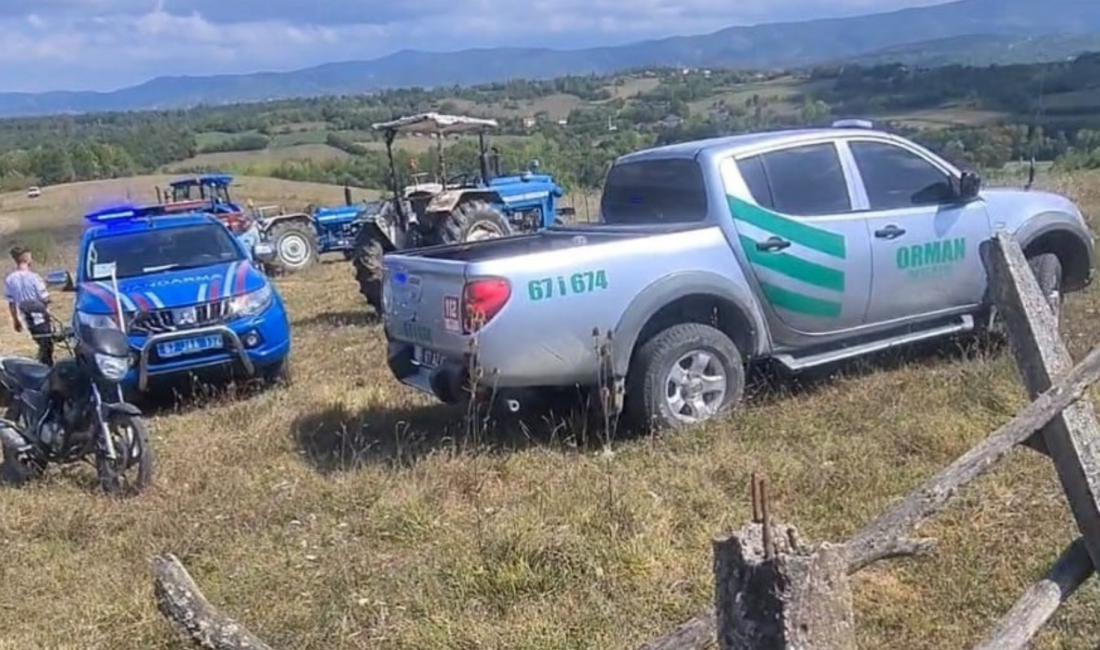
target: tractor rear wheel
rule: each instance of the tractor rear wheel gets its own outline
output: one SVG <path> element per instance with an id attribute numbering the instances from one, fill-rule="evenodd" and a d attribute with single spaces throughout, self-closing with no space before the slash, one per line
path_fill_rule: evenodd
<path id="1" fill-rule="evenodd" d="M 364 229 L 359 232 L 352 254 L 352 260 L 355 271 L 355 275 L 360 294 L 364 296 L 368 304 L 375 309 L 378 314 L 382 315 L 382 266 L 384 249 L 381 243 Z"/>
<path id="2" fill-rule="evenodd" d="M 505 236 L 511 233 L 511 228 L 506 218 L 498 211 L 485 201 L 477 200 L 471 200 L 460 204 L 442 221 L 440 235 L 443 243 L 448 244 L 497 238 Z"/>
<path id="3" fill-rule="evenodd" d="M 286 272 L 297 272 L 315 264 L 319 258 L 318 248 L 315 236 L 309 224 L 300 219 L 296 219 L 277 222 L 271 226 L 266 238 L 273 245 L 276 255 L 274 265 Z"/>

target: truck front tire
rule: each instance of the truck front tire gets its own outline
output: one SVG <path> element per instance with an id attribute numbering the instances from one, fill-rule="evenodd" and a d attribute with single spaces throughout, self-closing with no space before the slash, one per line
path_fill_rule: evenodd
<path id="1" fill-rule="evenodd" d="M 697 425 L 729 410 L 741 402 L 745 384 L 745 368 L 741 354 L 729 337 L 716 328 L 700 323 L 680 323 L 663 330 L 644 343 L 634 354 L 627 376 L 625 414 L 633 425 L 656 430 L 679 429 Z"/>
<path id="2" fill-rule="evenodd" d="M 1057 327 L 1061 331 L 1064 296 L 1064 273 L 1061 261 L 1055 253 L 1043 253 L 1027 257 L 1027 261 L 1041 292 L 1054 314 Z M 995 305 L 990 305 L 990 318 L 987 327 L 987 334 L 992 335 L 992 341 L 997 342 L 1007 340 L 1007 329 L 1003 320 L 999 315 Z"/>
<path id="3" fill-rule="evenodd" d="M 1061 329 L 1062 319 L 1062 312 L 1064 276 L 1062 264 L 1058 256 L 1052 253 L 1044 253 L 1027 259 L 1041 291 L 1055 317 L 1055 321 L 1059 329 Z"/>

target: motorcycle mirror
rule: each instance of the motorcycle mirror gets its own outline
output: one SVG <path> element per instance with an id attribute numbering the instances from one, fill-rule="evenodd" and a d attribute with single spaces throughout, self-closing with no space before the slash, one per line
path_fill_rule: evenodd
<path id="1" fill-rule="evenodd" d="M 72 276 L 68 270 L 64 269 L 54 269 L 47 273 L 45 279 L 47 286 L 56 287 L 60 287 L 61 291 L 74 291 L 75 289 Z"/>

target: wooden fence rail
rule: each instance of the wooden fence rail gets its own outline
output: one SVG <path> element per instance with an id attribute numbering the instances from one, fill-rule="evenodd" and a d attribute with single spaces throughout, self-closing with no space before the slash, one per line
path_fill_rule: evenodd
<path id="1" fill-rule="evenodd" d="M 803 544 L 795 528 L 769 519 L 765 484 L 752 477 L 753 520 L 732 536 L 714 541 L 715 606 L 637 650 L 697 650 L 717 642 L 721 650 L 856 650 L 855 625 L 849 576 L 873 563 L 894 557 L 929 553 L 936 542 L 914 536 L 917 526 L 947 506 L 952 497 L 1021 444 L 1051 457 L 1081 535 L 1067 546 L 1045 577 L 1024 591 L 1019 600 L 974 650 L 1016 650 L 1025 647 L 1065 600 L 1100 566 L 1100 430 L 1092 405 L 1082 396 L 1100 377 L 1100 347 L 1095 348 L 1075 368 L 1060 337 L 1056 318 L 1041 292 L 1022 250 L 1010 235 L 997 232 L 980 250 L 999 318 L 1003 319 L 1019 371 L 1032 401 L 1012 419 L 842 543 Z M 175 557 L 161 556 L 153 560 L 158 607 L 165 616 L 201 646 L 213 650 L 269 650 L 267 645 L 210 605 Z"/>

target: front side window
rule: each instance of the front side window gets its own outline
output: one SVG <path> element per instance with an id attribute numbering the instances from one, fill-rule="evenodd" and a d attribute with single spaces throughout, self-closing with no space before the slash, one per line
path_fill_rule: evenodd
<path id="1" fill-rule="evenodd" d="M 111 234 L 92 240 L 88 245 L 85 262 L 85 276 L 91 280 L 103 280 L 109 278 L 112 264 L 117 278 L 133 277 L 160 271 L 181 270 L 218 264 L 243 259 L 242 255 L 231 236 L 223 227 L 213 224 L 201 224 L 188 226 Z"/>
<path id="2" fill-rule="evenodd" d="M 831 143 L 798 146 L 762 154 L 760 158 L 771 196 L 772 206 L 778 212 L 795 216 L 813 216 L 838 214 L 851 211 L 851 204 L 846 179 L 836 147 Z"/>
<path id="3" fill-rule="evenodd" d="M 921 157 L 900 147 L 887 143 L 864 141 L 855 141 L 848 144 L 859 168 L 867 194 L 871 210 L 892 210 L 945 203 L 952 198 L 953 193 L 949 178 L 945 173 Z"/>
<path id="4" fill-rule="evenodd" d="M 679 158 L 634 161 L 613 165 L 608 174 L 601 200 L 600 209 L 603 221 L 609 224 L 627 225 L 688 223 L 703 221 L 707 214 L 707 191 L 701 167 L 695 159 Z"/>

